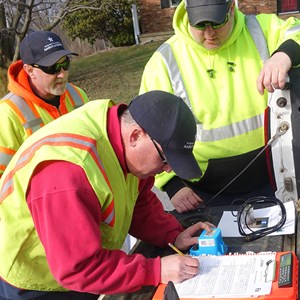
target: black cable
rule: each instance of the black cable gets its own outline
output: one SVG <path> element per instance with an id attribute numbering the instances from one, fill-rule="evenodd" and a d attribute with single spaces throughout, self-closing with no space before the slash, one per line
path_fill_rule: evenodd
<path id="1" fill-rule="evenodd" d="M 286 218 L 286 210 L 283 202 L 278 199 L 274 197 L 270 197 L 258 196 L 259 197 L 254 197 L 247 200 L 241 205 L 238 211 L 237 216 L 237 221 L 239 233 L 244 236 L 246 241 L 252 241 L 267 235 L 278 230 L 285 224 Z M 253 209 L 255 204 L 274 204 L 279 206 L 281 210 L 281 218 L 279 222 L 275 225 L 270 227 L 260 229 L 255 231 L 250 228 L 247 219 L 249 219 L 250 210 Z M 243 228 L 243 224 L 245 224 L 247 229 L 252 233 L 246 233 Z"/>

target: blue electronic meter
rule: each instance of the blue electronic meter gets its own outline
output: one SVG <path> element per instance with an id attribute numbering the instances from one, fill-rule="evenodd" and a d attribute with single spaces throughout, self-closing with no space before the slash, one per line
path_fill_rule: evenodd
<path id="1" fill-rule="evenodd" d="M 198 245 L 194 245 L 190 250 L 190 254 L 196 256 L 202 255 L 203 254 L 218 255 L 222 255 L 228 253 L 228 249 L 227 245 L 223 242 L 221 232 L 222 231 L 218 228 L 212 228 L 212 232 L 207 232 L 205 229 L 198 238 Z"/>

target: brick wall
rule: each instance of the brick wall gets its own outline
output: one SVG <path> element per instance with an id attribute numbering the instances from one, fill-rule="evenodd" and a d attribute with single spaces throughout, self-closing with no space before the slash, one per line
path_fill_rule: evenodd
<path id="1" fill-rule="evenodd" d="M 239 0 L 238 2 L 238 6 L 241 11 L 246 14 L 250 14 L 267 13 L 275 13 L 276 15 L 277 9 L 277 0 L 261 1 L 263 0 Z"/>
<path id="2" fill-rule="evenodd" d="M 138 0 L 139 5 L 140 27 L 141 33 L 145 34 L 149 33 L 153 33 L 173 30 L 172 27 L 172 23 L 173 15 L 175 11 L 176 7 L 167 8 L 161 9 L 161 0 Z"/>
<path id="3" fill-rule="evenodd" d="M 161 32 L 172 31 L 172 20 L 176 7 L 167 8 L 161 9 L 161 0 L 138 0 L 139 13 L 140 19 L 140 29 L 142 34 L 145 34 Z M 258 0 L 238 0 L 238 4 L 239 8 L 243 13 L 247 14 L 270 13 L 277 13 L 277 0 L 270 0 L 266 1 Z M 295 16 L 299 18 L 300 14 L 285 14 L 279 16 L 284 19 L 285 19 L 291 16 Z"/>
<path id="4" fill-rule="evenodd" d="M 277 14 L 277 0 L 270 0 L 266 1 L 258 0 L 239 0 L 238 2 L 238 6 L 241 11 L 245 14 L 251 14 L 268 13 L 272 13 Z M 287 19 L 289 17 L 295 17 L 300 18 L 300 14 L 298 13 L 294 14 L 290 13 L 285 13 L 287 14 L 279 14 L 279 17 L 283 19 Z"/>

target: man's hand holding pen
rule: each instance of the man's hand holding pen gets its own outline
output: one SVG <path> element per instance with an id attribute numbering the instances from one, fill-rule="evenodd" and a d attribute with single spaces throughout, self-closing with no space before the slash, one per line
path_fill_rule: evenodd
<path id="1" fill-rule="evenodd" d="M 178 235 L 173 246 L 170 242 L 169 245 L 177 254 L 166 256 L 161 258 L 161 282 L 166 284 L 170 280 L 176 283 L 180 282 L 184 280 L 189 279 L 193 277 L 198 274 L 199 262 L 197 259 L 192 257 L 188 255 L 184 255 L 181 251 L 189 249 L 190 247 L 198 242 L 198 236 L 195 235 L 200 231 L 204 229 L 211 233 L 211 228 L 216 226 L 208 222 L 198 222 L 188 228 Z"/>

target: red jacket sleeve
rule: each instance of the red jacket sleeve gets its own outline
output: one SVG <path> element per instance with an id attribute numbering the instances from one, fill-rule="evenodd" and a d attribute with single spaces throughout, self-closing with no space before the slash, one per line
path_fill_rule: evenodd
<path id="1" fill-rule="evenodd" d="M 64 287 L 70 290 L 100 294 L 111 294 L 125 292 L 132 292 L 140 289 L 145 285 L 157 285 L 160 281 L 160 258 L 148 259 L 139 254 L 129 255 L 120 250 L 108 250 L 101 247 L 101 234 L 99 227 L 101 220 L 101 208 L 98 200 L 88 181 L 83 169 L 77 165 L 61 161 L 42 162 L 37 168 L 31 180 L 27 194 L 27 202 L 39 237 L 44 247 L 48 264 L 55 279 Z"/>
<path id="2" fill-rule="evenodd" d="M 156 246 L 162 247 L 166 247 L 169 242 L 173 243 L 179 233 L 183 231 L 182 227 L 175 217 L 164 211 L 163 206 L 161 202 L 152 190 L 154 178 L 143 180 L 141 180 L 139 186 L 139 196 L 134 211 L 131 227 L 129 232 L 133 236 Z"/>

